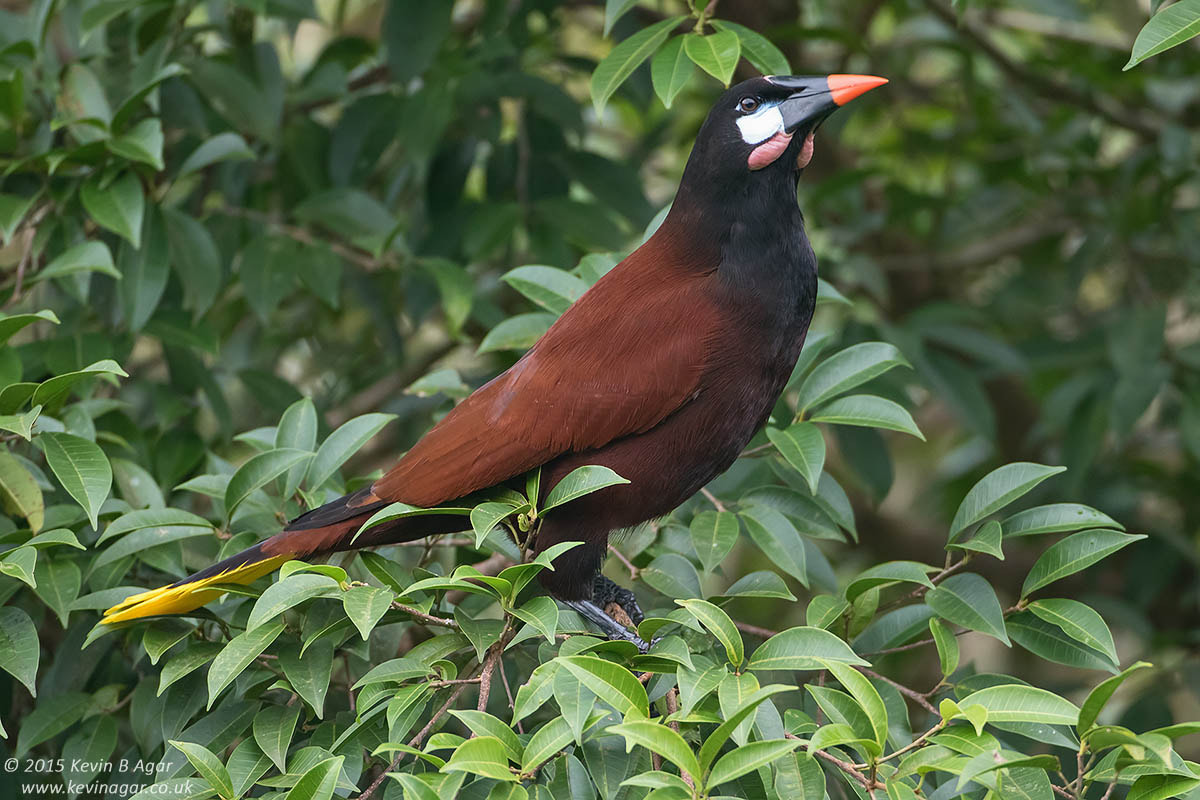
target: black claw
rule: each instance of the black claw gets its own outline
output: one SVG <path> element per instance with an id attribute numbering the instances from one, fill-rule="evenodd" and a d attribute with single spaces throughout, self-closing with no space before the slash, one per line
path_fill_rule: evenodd
<path id="1" fill-rule="evenodd" d="M 644 614 L 640 608 L 635 595 L 631 590 L 621 587 L 603 574 L 597 573 L 593 587 L 593 602 L 601 608 L 607 607 L 609 603 L 615 603 L 623 608 L 635 626 L 640 625 L 644 618 Z"/>

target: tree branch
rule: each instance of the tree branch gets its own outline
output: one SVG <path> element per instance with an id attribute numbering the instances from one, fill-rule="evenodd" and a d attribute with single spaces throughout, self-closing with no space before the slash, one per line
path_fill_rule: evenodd
<path id="1" fill-rule="evenodd" d="M 1027 85 L 1042 95 L 1055 101 L 1069 103 L 1099 116 L 1116 125 L 1131 130 L 1148 139 L 1157 138 L 1160 126 L 1148 124 L 1144 118 L 1144 109 L 1140 108 L 1135 112 L 1103 103 L 1090 93 L 1082 91 L 1069 84 L 1052 79 L 1032 71 L 1017 63 L 999 48 L 979 25 L 973 21 L 959 16 L 951 6 L 938 0 L 925 0 L 925 6 L 951 28 L 959 32 L 969 39 L 1005 73 L 1011 78 Z"/>

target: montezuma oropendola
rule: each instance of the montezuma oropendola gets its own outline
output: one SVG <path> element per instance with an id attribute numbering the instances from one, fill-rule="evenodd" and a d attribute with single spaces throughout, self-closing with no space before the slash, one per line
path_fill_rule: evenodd
<path id="1" fill-rule="evenodd" d="M 654 235 L 583 294 L 514 366 L 467 397 L 373 485 L 301 515 L 275 536 L 170 586 L 136 595 L 105 612 L 107 623 L 196 609 L 220 594 L 214 583 L 249 583 L 289 560 L 405 541 L 462 529 L 462 517 L 433 515 L 404 518 L 355 534 L 370 515 L 393 501 L 431 508 L 509 481 L 541 466 L 542 495 L 577 466 L 604 464 L 630 481 L 571 501 L 543 519 L 535 545 L 537 552 L 564 541 L 585 542 L 555 559 L 555 570 L 540 573 L 543 587 L 611 635 L 641 642 L 591 601 L 610 532 L 667 514 L 731 465 L 769 415 L 797 361 L 815 305 L 817 266 L 796 200 L 797 178 L 813 156 L 813 133 L 830 112 L 887 80 L 862 74 L 823 77 L 776 76 L 746 80 L 722 94 L 699 131 L 670 212 Z"/>

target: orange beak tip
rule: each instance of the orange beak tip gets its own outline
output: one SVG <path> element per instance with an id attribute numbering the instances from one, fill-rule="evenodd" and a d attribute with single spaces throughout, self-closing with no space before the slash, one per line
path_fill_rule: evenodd
<path id="1" fill-rule="evenodd" d="M 845 74 L 830 74 L 827 79 L 832 99 L 837 105 L 842 106 L 866 92 L 890 82 L 885 78 L 867 75 Z"/>

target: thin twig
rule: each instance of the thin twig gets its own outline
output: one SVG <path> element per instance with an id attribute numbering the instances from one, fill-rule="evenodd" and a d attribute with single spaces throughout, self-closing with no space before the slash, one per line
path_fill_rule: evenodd
<path id="1" fill-rule="evenodd" d="M 635 566 L 628 558 L 610 543 L 608 546 L 608 550 L 628 569 L 631 580 L 637 580 L 640 574 L 640 569 Z"/>
<path id="2" fill-rule="evenodd" d="M 495 671 L 496 663 L 500 658 L 502 650 L 499 646 L 502 642 L 498 641 L 490 647 L 485 659 L 482 669 L 479 696 L 476 710 L 485 711 L 490 697 L 490 692 L 492 677 Z"/>
<path id="3" fill-rule="evenodd" d="M 740 631 L 765 639 L 769 639 L 778 633 L 772 630 L 739 621 L 735 621 L 735 625 Z"/>
<path id="4" fill-rule="evenodd" d="M 439 720 L 449 709 L 470 683 L 462 683 L 453 690 L 444 705 L 433 715 L 429 721 L 409 742 L 409 746 L 417 748 Z M 357 800 L 368 800 L 379 788 L 387 777 L 387 773 L 395 769 L 406 753 L 401 752 L 396 755 L 391 762 L 358 797 Z"/>
<path id="5" fill-rule="evenodd" d="M 944 728 L 946 724 L 944 719 L 932 728 L 928 730 L 919 737 L 909 744 L 895 751 L 880 759 L 879 762 L 887 761 L 914 749 L 922 745 L 931 736 Z"/>
<path id="6" fill-rule="evenodd" d="M 381 260 L 365 250 L 316 237 L 306 229 L 281 222 L 266 213 L 253 209 L 231 206 L 223 206 L 214 210 L 218 213 L 244 219 L 268 226 L 275 231 L 309 247 L 325 247 L 336 254 L 368 271 L 373 271 L 381 267 Z"/>
<path id="7" fill-rule="evenodd" d="M 459 624 L 455 621 L 451 619 L 435 616 L 398 602 L 392 602 L 391 608 L 398 610 L 411 616 L 415 619 L 424 623 L 438 626 L 456 629 L 460 628 Z"/>
<path id="8" fill-rule="evenodd" d="M 985 29 L 972 20 L 959 16 L 951 6 L 938 0 L 925 0 L 925 6 L 944 22 L 948 27 L 965 35 L 1008 76 L 1029 86 L 1040 94 L 1057 102 L 1065 102 L 1079 107 L 1124 128 L 1131 130 L 1148 139 L 1157 138 L 1160 128 L 1147 123 L 1144 107 L 1132 112 L 1111 104 L 1103 103 L 1092 94 L 1078 89 L 1072 85 L 1049 78 L 1041 73 L 1030 70 L 1007 55 L 988 35 Z"/>
<path id="9" fill-rule="evenodd" d="M 908 697 L 916 702 L 931 713 L 938 714 L 937 709 L 928 701 L 926 696 L 885 676 L 867 668 L 859 667 L 859 671 L 866 675 L 880 680 L 890 685 L 902 694 Z"/>
<path id="10" fill-rule="evenodd" d="M 720 500 L 710 491 L 705 487 L 700 489 L 700 493 L 714 506 L 717 511 L 722 512 L 727 510 Z"/>
<path id="11" fill-rule="evenodd" d="M 678 689 L 673 687 L 667 693 L 665 697 L 666 704 L 669 716 L 673 716 L 679 711 L 678 696 Z M 685 783 L 694 790 L 695 788 L 694 778 L 684 770 L 680 769 L 680 774 Z M 681 730 L 677 720 L 672 719 L 668 722 L 668 726 L 678 734 Z"/>

